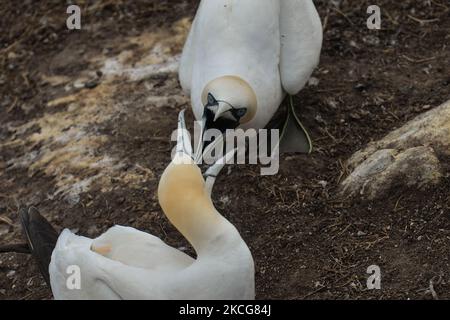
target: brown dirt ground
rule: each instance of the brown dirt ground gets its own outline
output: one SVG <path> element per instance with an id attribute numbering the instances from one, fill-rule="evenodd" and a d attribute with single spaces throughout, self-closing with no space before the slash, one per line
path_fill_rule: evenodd
<path id="1" fill-rule="evenodd" d="M 444 0 L 375 1 L 383 10 L 383 30 L 371 31 L 365 27 L 366 9 L 373 1 L 342 0 L 338 9 L 329 1 L 315 1 L 325 25 L 324 42 L 321 63 L 315 75 L 320 81 L 319 85 L 305 88 L 295 99 L 314 141 L 315 149 L 311 156 L 288 156 L 283 158 L 279 176 L 260 177 L 258 168 L 251 166 L 236 167 L 219 178 L 214 197 L 217 207 L 240 231 L 255 257 L 257 299 L 433 299 L 429 287 L 431 280 L 439 298 L 450 298 L 449 246 L 450 242 L 450 179 L 448 174 L 441 185 L 424 191 L 408 190 L 398 187 L 381 200 L 374 202 L 336 198 L 336 188 L 346 172 L 345 161 L 356 151 L 372 140 L 377 139 L 429 108 L 437 106 L 450 98 L 450 4 Z M 101 52 L 110 39 L 119 39 L 170 26 L 182 17 L 193 17 L 198 1 L 169 0 L 147 1 L 77 1 L 82 5 L 84 26 L 93 26 L 90 32 L 65 30 L 66 8 L 61 1 L 22 1 L 4 0 L 0 9 L 0 142 L 10 141 L 12 132 L 6 127 L 26 123 L 47 113 L 46 106 L 54 89 L 42 81 L 41 73 L 51 71 L 53 75 L 73 76 L 90 67 L 76 48 L 87 54 Z M 17 205 L 34 205 L 59 228 L 66 227 L 78 229 L 80 234 L 96 236 L 114 224 L 128 225 L 153 233 L 174 246 L 188 246 L 163 215 L 154 196 L 159 176 L 169 161 L 170 144 L 167 138 L 176 122 L 179 105 L 159 110 L 138 108 L 129 114 L 102 123 L 99 130 L 110 138 L 97 152 L 110 154 L 150 169 L 156 177 L 131 188 L 120 182 L 110 181 L 115 187 L 104 192 L 99 185 L 82 194 L 79 203 L 72 204 L 57 196 L 50 200 L 48 194 L 55 189 L 55 177 L 43 169 L 9 168 L 7 162 L 23 154 L 23 148 L 4 143 L 0 149 L 0 242 L 19 241 L 21 237 L 17 219 Z M 44 284 L 31 258 L 23 255 L 7 254 L 0 257 L 0 299 L 50 299 L 52 293 Z M 135 94 L 149 81 L 158 83 L 153 89 L 168 94 L 179 89 L 173 75 L 162 76 L 132 84 L 119 84 L 114 97 L 119 101 L 131 96 L 136 105 L 146 106 L 145 94 Z M 367 266 L 378 264 L 382 270 L 382 291 L 365 290 Z M 150 124 L 139 122 L 140 112 L 147 110 L 154 121 Z M 119 49 L 110 46 L 111 53 Z"/>

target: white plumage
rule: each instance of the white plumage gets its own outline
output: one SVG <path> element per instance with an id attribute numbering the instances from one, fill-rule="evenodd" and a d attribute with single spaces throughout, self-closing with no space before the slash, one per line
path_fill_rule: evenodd
<path id="1" fill-rule="evenodd" d="M 194 113 L 197 119 L 201 119 L 204 113 L 207 93 L 212 93 L 217 100 L 224 100 L 235 107 L 257 109 L 252 118 L 240 122 L 241 128 L 263 128 L 273 116 L 287 93 L 294 95 L 304 87 L 319 61 L 322 42 L 322 28 L 320 19 L 312 0 L 202 0 L 184 48 L 179 71 L 180 82 L 184 90 L 190 95 Z M 220 78 L 231 76 L 243 80 L 253 90 L 257 100 L 256 106 L 238 105 L 241 101 L 249 101 L 238 97 L 234 91 L 215 93 L 220 85 Z M 219 79 L 219 83 L 210 88 L 211 82 Z"/>

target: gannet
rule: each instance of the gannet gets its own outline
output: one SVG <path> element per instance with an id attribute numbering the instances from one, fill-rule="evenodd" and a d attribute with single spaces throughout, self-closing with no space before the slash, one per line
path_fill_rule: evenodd
<path id="1" fill-rule="evenodd" d="M 175 157 L 162 175 L 158 187 L 158 197 L 160 205 L 168 219 L 185 237 L 193 246 L 197 254 L 196 260 L 180 250 L 169 246 L 160 239 L 147 233 L 129 227 L 115 226 L 94 240 L 73 234 L 70 230 L 66 229 L 58 236 L 52 226 L 34 209 L 22 210 L 20 214 L 27 240 L 28 246 L 7 246 L 0 251 L 31 252 L 37 260 L 44 277 L 50 284 L 55 299 L 219 299 L 254 299 L 254 264 L 252 256 L 246 244 L 235 227 L 216 210 L 210 196 L 216 177 L 227 161 L 234 155 L 234 150 L 208 169 L 203 176 L 193 157 L 188 134 L 185 133 L 184 112 L 179 115 L 178 139 Z M 80 279 L 79 287 L 68 287 L 67 283 L 74 271 L 78 268 Z"/>
<path id="2" fill-rule="evenodd" d="M 262 129 L 268 124 L 278 109 L 286 94 L 295 95 L 304 87 L 318 63 L 322 44 L 323 32 L 320 18 L 312 0 L 202 0 L 195 17 L 183 50 L 179 70 L 179 78 L 181 86 L 190 97 L 193 111 L 197 120 L 203 122 L 204 128 L 214 128 L 222 130 L 238 128 L 247 129 Z M 290 105 L 285 122 L 282 127 L 282 150 L 288 152 L 311 152 L 311 140 L 301 124 L 290 99 Z"/>

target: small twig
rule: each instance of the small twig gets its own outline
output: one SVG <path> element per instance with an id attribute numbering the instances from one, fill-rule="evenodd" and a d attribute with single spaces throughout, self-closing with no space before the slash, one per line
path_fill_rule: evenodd
<path id="1" fill-rule="evenodd" d="M 24 80 L 27 87 L 30 87 L 30 81 L 29 81 L 27 73 L 23 72 L 22 71 L 21 75 Z"/>
<path id="2" fill-rule="evenodd" d="M 328 8 L 327 13 L 327 14 L 324 19 L 323 24 L 323 32 L 325 33 L 326 30 L 328 25 L 330 11 Z"/>
<path id="3" fill-rule="evenodd" d="M 6 217 L 0 216 L 0 222 L 6 223 L 7 224 L 11 226 L 14 226 L 13 221 Z"/>
<path id="4" fill-rule="evenodd" d="M 309 297 L 316 294 L 317 293 L 318 293 L 324 289 L 328 288 L 326 287 L 328 286 L 323 286 L 303 296 L 301 300 L 304 300 Z"/>
<path id="5" fill-rule="evenodd" d="M 440 7 L 444 8 L 445 10 L 446 13 L 450 8 L 446 6 L 443 4 L 439 3 L 434 0 L 431 0 L 431 2 Z"/>
<path id="6" fill-rule="evenodd" d="M 410 15 L 408 15 L 408 19 L 409 17 L 410 19 L 419 23 L 422 25 L 429 23 L 438 22 L 439 20 L 438 18 L 432 19 L 425 19 L 423 20 Z"/>
<path id="7" fill-rule="evenodd" d="M 438 284 L 442 281 L 442 277 L 440 275 L 438 279 L 435 283 L 435 278 L 437 277 L 433 277 L 429 282 L 429 287 L 427 291 L 427 293 L 430 292 L 434 300 L 439 300 L 439 297 L 436 292 L 434 288 L 434 284 Z"/>
<path id="8" fill-rule="evenodd" d="M 412 63 L 418 63 L 418 64 L 420 63 L 429 62 L 437 59 L 437 57 L 426 58 L 420 59 L 414 59 L 409 57 L 405 55 L 402 55 L 403 58 Z"/>
<path id="9" fill-rule="evenodd" d="M 327 129 L 328 128 L 323 128 L 325 129 L 320 130 L 326 133 L 335 143 L 338 143 L 339 142 L 338 139 L 333 136 Z"/>
<path id="10" fill-rule="evenodd" d="M 16 107 L 18 100 L 18 98 L 16 97 L 13 103 L 6 111 L 8 113 L 9 113 Z"/>
<path id="11" fill-rule="evenodd" d="M 397 26 L 398 24 L 399 26 L 399 22 L 392 17 L 389 12 L 385 9 L 384 8 L 384 12 L 388 18 L 388 19 L 392 24 Z"/>
<path id="12" fill-rule="evenodd" d="M 354 24 L 347 15 L 337 8 L 333 7 L 335 8 L 332 9 L 341 15 L 353 26 L 354 26 Z"/>
<path id="13" fill-rule="evenodd" d="M 403 196 L 400 196 L 396 203 L 393 211 L 395 212 L 399 211 L 396 209 L 398 209 L 400 201 L 401 201 Z M 402 210 L 404 208 L 401 208 L 398 210 Z"/>
<path id="14" fill-rule="evenodd" d="M 340 232 L 332 237 L 331 240 L 333 240 L 337 237 L 340 236 L 346 232 L 352 225 L 350 224 L 348 225 Z"/>
<path id="15" fill-rule="evenodd" d="M 369 242 L 367 248 L 366 246 L 366 250 L 368 250 L 374 245 L 378 243 L 383 241 L 384 240 L 389 239 L 389 236 L 385 236 L 383 237 L 378 239 L 372 242 Z"/>

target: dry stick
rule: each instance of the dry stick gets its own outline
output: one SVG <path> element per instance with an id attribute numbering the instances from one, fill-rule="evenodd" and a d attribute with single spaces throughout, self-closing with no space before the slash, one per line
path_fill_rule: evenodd
<path id="1" fill-rule="evenodd" d="M 14 226 L 13 221 L 6 217 L 0 216 L 0 222 L 6 223 L 7 224 L 11 226 Z"/>
<path id="2" fill-rule="evenodd" d="M 385 9 L 384 8 L 384 12 L 388 18 L 388 19 L 392 24 L 397 26 L 398 24 L 399 26 L 399 22 L 392 17 L 389 12 Z"/>
<path id="3" fill-rule="evenodd" d="M 445 8 L 445 12 L 447 12 L 450 8 L 448 7 L 443 4 L 439 3 L 434 0 L 431 0 L 431 2 L 440 7 Z"/>
<path id="4" fill-rule="evenodd" d="M 410 19 L 415 21 L 421 24 L 422 25 L 423 25 L 427 23 L 431 23 L 441 21 L 437 18 L 433 19 L 427 19 L 423 20 L 410 15 L 408 15 L 408 19 L 409 17 Z"/>
<path id="5" fill-rule="evenodd" d="M 399 117 L 395 115 L 392 111 L 386 111 L 397 120 L 399 121 L 401 119 Z"/>
<path id="6" fill-rule="evenodd" d="M 430 292 L 433 297 L 433 299 L 438 300 L 439 300 L 439 298 L 434 288 L 434 279 L 436 278 L 432 278 L 429 282 L 429 287 L 428 291 Z M 442 280 L 440 276 L 439 279 L 436 283 L 437 284 L 439 284 L 441 281 Z"/>
<path id="7" fill-rule="evenodd" d="M 414 59 L 409 57 L 405 55 L 402 55 L 403 58 L 412 63 L 416 63 L 421 64 L 419 63 L 429 62 L 437 59 L 437 57 L 426 58 L 420 59 Z"/>
<path id="8" fill-rule="evenodd" d="M 330 11 L 328 8 L 327 13 L 327 14 L 324 19 L 323 26 L 323 32 L 325 33 L 326 30 L 328 25 Z"/>
<path id="9" fill-rule="evenodd" d="M 396 212 L 398 212 L 398 210 L 397 210 L 399 206 L 400 202 L 401 201 L 403 196 L 400 196 L 396 203 L 393 211 Z M 403 209 L 402 207 L 401 209 Z"/>
<path id="10" fill-rule="evenodd" d="M 16 107 L 18 100 L 18 98 L 16 97 L 13 103 L 6 111 L 8 113 L 9 113 Z"/>
<path id="11" fill-rule="evenodd" d="M 334 10 L 341 15 L 353 26 L 354 26 L 354 24 L 347 15 L 340 10 L 336 8 L 333 8 L 333 10 Z"/>
<path id="12" fill-rule="evenodd" d="M 339 141 L 326 129 L 328 128 L 323 128 L 325 129 L 320 130 L 326 133 L 335 143 L 339 143 Z"/>
<path id="13" fill-rule="evenodd" d="M 309 293 L 303 296 L 301 300 L 304 300 L 309 297 L 317 293 L 318 293 L 323 290 L 327 288 L 327 286 L 325 285 L 321 287 L 320 288 Z"/>
<path id="14" fill-rule="evenodd" d="M 373 246 L 385 240 L 389 239 L 389 236 L 385 236 L 383 237 L 378 239 L 372 242 L 368 242 L 368 247 L 367 245 L 366 250 L 368 250 Z"/>

